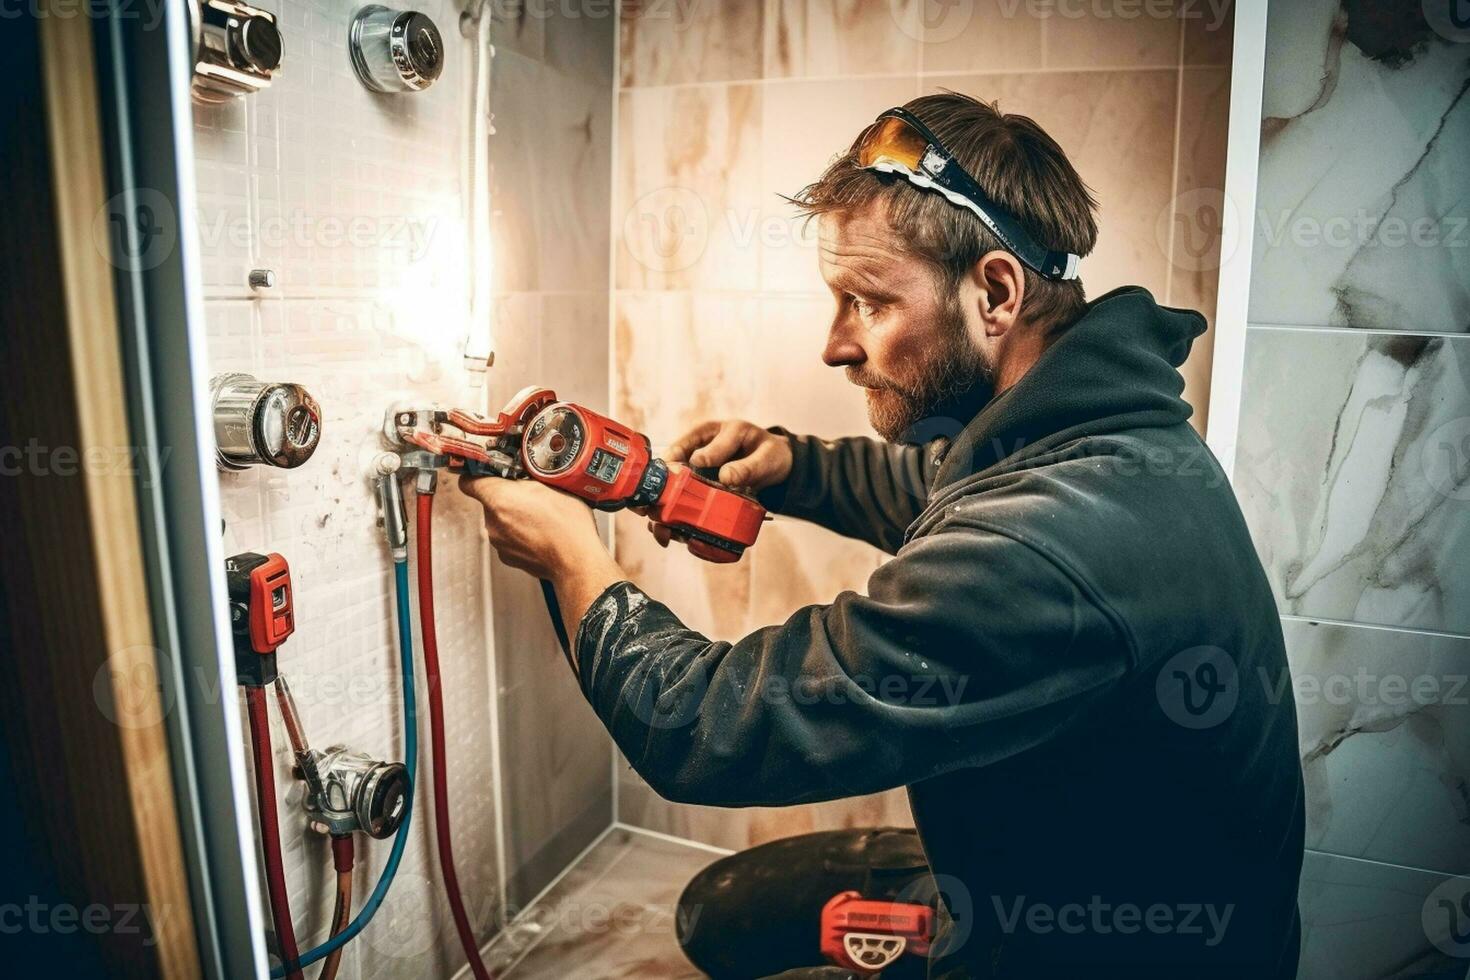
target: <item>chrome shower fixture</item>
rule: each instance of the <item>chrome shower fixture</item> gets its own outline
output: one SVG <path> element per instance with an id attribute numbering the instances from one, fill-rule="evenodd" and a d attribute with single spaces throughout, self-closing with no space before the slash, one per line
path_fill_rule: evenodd
<path id="1" fill-rule="evenodd" d="M 187 5 L 194 57 L 193 100 L 202 104 L 219 104 L 267 87 L 281 64 L 283 44 L 276 17 L 268 11 L 234 0 L 189 0 Z"/>
<path id="2" fill-rule="evenodd" d="M 212 412 L 218 466 L 225 470 L 241 470 L 255 463 L 284 468 L 293 468 L 306 462 L 317 448 L 321 434 L 321 409 L 316 400 L 299 384 L 262 382 L 248 374 L 233 373 L 216 376 L 211 382 Z"/>
<path id="3" fill-rule="evenodd" d="M 349 48 L 356 73 L 366 87 L 381 94 L 426 90 L 440 75 L 444 67 L 445 46 L 438 28 L 428 16 L 418 11 L 403 11 L 374 4 L 361 8 L 352 20 L 349 37 Z"/>

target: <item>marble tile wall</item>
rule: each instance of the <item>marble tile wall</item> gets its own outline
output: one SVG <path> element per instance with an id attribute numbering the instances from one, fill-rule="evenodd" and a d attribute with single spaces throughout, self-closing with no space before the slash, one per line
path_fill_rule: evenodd
<path id="1" fill-rule="evenodd" d="M 1193 306 L 1213 316 L 1229 73 L 1231 16 L 1205 4 L 1131 6 L 1018 4 L 997 0 L 942 5 L 923 0 L 863 3 L 840 0 L 707 0 L 693 5 L 650 2 L 622 4 L 613 230 L 615 255 L 613 405 L 621 417 L 663 443 L 707 417 L 741 417 L 827 436 L 870 433 L 860 395 L 818 359 L 832 303 L 818 274 L 814 234 L 779 196 L 799 190 L 881 110 L 947 87 L 999 102 L 1003 110 L 1031 115 L 1056 136 L 1102 201 L 1102 240 L 1082 271 L 1091 296 L 1124 283 L 1142 283 L 1168 304 Z M 760 543 L 741 564 L 716 567 L 658 547 L 631 516 L 616 524 L 617 556 L 638 582 L 710 636 L 734 638 L 865 584 L 882 554 L 808 525 L 780 520 L 766 526 Z M 815 829 L 911 822 L 903 792 L 799 808 L 727 810 L 672 805 L 659 798 L 619 759 L 619 817 L 627 823 L 732 849 Z M 1211 342 L 1204 340 L 1187 366 L 1188 393 L 1204 426 Z"/>
<path id="2" fill-rule="evenodd" d="M 1435 21 L 1440 5 L 1312 1 L 1270 4 L 1253 270 L 1235 478 L 1237 492 L 1278 598 L 1295 678 L 1308 806 L 1308 857 L 1302 889 L 1304 978 L 1464 975 L 1466 921 L 1457 900 L 1470 884 L 1470 565 L 1470 338 L 1470 235 L 1466 229 L 1463 159 L 1470 146 L 1470 36 Z"/>
<path id="3" fill-rule="evenodd" d="M 299 627 L 279 656 L 314 744 L 343 742 L 390 760 L 403 756 L 392 577 L 363 467 L 376 445 L 384 408 L 395 398 L 484 408 L 553 367 L 568 396 L 604 405 L 608 373 L 608 227 L 615 30 L 612 17 L 521 17 L 495 25 L 494 104 L 500 132 L 491 141 L 499 264 L 495 267 L 497 365 L 477 387 L 462 367 L 461 346 L 470 327 L 463 182 L 471 49 L 458 32 L 459 5 L 448 0 L 424 0 L 449 46 L 444 74 L 433 88 L 413 96 L 372 96 L 354 78 L 346 46 L 349 21 L 360 4 L 346 0 L 277 0 L 285 47 L 283 68 L 269 89 L 245 100 L 195 111 L 199 224 L 210 369 L 304 382 L 324 406 L 323 440 L 314 458 L 298 470 L 220 474 L 226 552 L 279 550 L 292 564 Z M 490 561 L 475 508 L 449 481 L 438 496 L 435 544 L 439 629 L 457 868 L 478 937 L 487 941 L 500 924 L 502 879 L 514 912 L 606 828 L 612 818 L 610 748 L 550 640 L 538 592 Z M 364 939 L 348 946 L 341 975 L 363 979 L 450 976 L 464 963 L 440 882 L 425 778 L 421 778 L 410 844 L 397 882 Z M 325 938 L 333 899 L 331 860 L 325 838 L 305 831 L 294 792 L 280 803 L 292 908 L 303 949 Z M 356 890 L 366 896 L 388 851 L 387 842 L 359 844 Z M 496 715 L 504 776 L 498 812 L 491 760 Z M 275 769 L 279 786 L 292 786 L 283 733 L 277 728 Z M 276 288 L 255 293 L 245 283 L 250 268 L 274 269 Z M 421 774 L 429 764 L 426 726 L 421 733 Z M 506 853 L 496 852 L 501 822 Z"/>
<path id="4" fill-rule="evenodd" d="M 561 396 L 604 411 L 608 409 L 610 234 L 607 218 L 611 182 L 613 97 L 616 39 L 614 12 L 590 5 L 491 3 L 497 17 L 491 96 L 494 129 L 490 157 L 497 360 L 489 375 L 488 403 L 497 408 L 525 384 L 552 384 Z M 543 607 L 539 586 L 524 574 L 491 561 L 505 807 L 507 898 L 512 912 L 523 908 L 613 821 L 611 743 L 568 672 Z"/>

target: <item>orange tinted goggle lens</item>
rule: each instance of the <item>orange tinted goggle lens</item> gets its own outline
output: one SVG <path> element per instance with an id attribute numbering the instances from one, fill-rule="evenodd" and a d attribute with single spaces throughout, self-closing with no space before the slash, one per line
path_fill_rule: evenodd
<path id="1" fill-rule="evenodd" d="M 927 139 L 902 119 L 885 116 L 871 125 L 858 150 L 858 165 L 863 168 L 872 167 L 882 163 L 896 164 L 914 172 L 919 172 L 921 160 L 928 145 Z"/>

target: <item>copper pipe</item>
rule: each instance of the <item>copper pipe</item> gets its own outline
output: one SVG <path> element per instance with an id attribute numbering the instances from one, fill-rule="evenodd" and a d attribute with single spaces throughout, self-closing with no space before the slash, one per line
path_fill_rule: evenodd
<path id="1" fill-rule="evenodd" d="M 337 876 L 337 890 L 330 935 L 334 937 L 346 928 L 350 917 L 352 892 L 353 841 L 350 835 L 333 836 L 332 846 Z M 324 961 L 318 980 L 335 980 L 346 943 L 331 952 Z"/>

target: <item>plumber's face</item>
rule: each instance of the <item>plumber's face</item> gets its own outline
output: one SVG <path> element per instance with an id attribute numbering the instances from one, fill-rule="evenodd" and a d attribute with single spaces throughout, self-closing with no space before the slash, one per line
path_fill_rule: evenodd
<path id="1" fill-rule="evenodd" d="M 822 357 L 827 365 L 844 368 L 850 381 L 865 390 L 870 423 L 885 440 L 900 440 L 919 421 L 930 416 L 945 400 L 990 377 L 989 362 L 976 339 L 984 335 L 978 323 L 971 325 L 962 296 L 948 289 L 933 264 L 907 252 L 882 213 L 881 202 L 861 212 L 823 214 L 819 219 L 819 257 L 821 272 L 837 304 Z"/>

